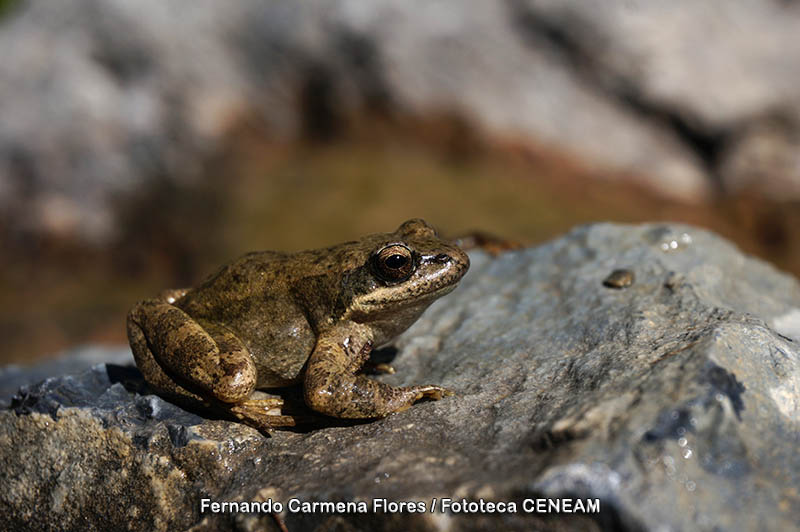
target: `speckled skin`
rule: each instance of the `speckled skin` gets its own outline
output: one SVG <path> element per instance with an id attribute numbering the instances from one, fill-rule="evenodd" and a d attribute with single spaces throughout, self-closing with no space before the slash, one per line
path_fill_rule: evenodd
<path id="1" fill-rule="evenodd" d="M 422 397 L 438 399 L 451 393 L 438 385 L 392 387 L 357 374 L 375 347 L 386 343 L 408 328 L 433 301 L 451 291 L 470 266 L 468 256 L 458 247 L 440 239 L 423 220 L 409 220 L 393 233 L 377 234 L 328 248 L 289 254 L 270 252 L 252 252 L 225 266 L 194 289 L 169 291 L 135 305 L 128 315 L 128 334 L 136 362 L 149 384 L 161 395 L 182 403 L 222 408 L 241 420 L 262 429 L 295 424 L 295 419 L 275 411 L 282 405 L 280 399 L 260 399 L 258 389 L 303 383 L 305 403 L 317 412 L 340 418 L 377 418 L 407 408 Z"/>

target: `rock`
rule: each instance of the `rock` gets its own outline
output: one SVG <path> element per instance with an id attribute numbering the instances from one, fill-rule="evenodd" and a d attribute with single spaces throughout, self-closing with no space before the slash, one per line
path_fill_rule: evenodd
<path id="1" fill-rule="evenodd" d="M 374 111 L 403 117 L 462 116 L 492 138 L 512 139 L 574 155 L 588 166 L 654 187 L 670 197 L 696 201 L 715 189 L 736 190 L 753 183 L 779 199 L 800 197 L 800 174 L 795 160 L 800 137 L 800 102 L 797 98 L 800 12 L 792 2 L 715 2 L 712 7 L 704 3 L 615 0 L 606 2 L 520 0 L 503 2 L 313 1 L 294 3 L 247 0 L 223 4 L 207 0 L 158 1 L 80 0 L 69 2 L 29 0 L 6 11 L 0 30 L 0 48 L 15 50 L 0 65 L 0 176 L 0 212 L 29 230 L 82 235 L 85 239 L 102 241 L 115 231 L 112 199 L 155 177 L 191 182 L 202 174 L 202 163 L 219 148 L 232 126 L 243 121 L 263 123 L 277 140 L 305 134 L 329 138 L 347 127 L 347 118 Z"/>
<path id="2" fill-rule="evenodd" d="M 23 386 L 7 409 L 0 411 L 0 509 L 10 528 L 19 530 L 138 529 L 247 530 L 278 529 L 271 514 L 201 512 L 201 500 L 222 501 L 366 501 L 369 513 L 299 513 L 286 510 L 281 514 L 289 529 L 387 530 L 396 527 L 425 530 L 528 529 L 711 530 L 788 530 L 800 522 L 800 456 L 797 452 L 800 411 L 800 283 L 705 231 L 685 225 L 595 225 L 581 227 L 544 246 L 506 253 L 494 259 L 477 251 L 471 255 L 473 266 L 455 293 L 437 302 L 396 344 L 395 375 L 380 377 L 395 384 L 438 382 L 457 391 L 457 397 L 420 404 L 382 420 L 360 423 L 336 422 L 310 430 L 275 431 L 270 438 L 238 423 L 191 414 L 145 392 L 138 370 L 115 364 L 99 364 L 80 374 L 55 376 L 37 384 Z M 373 500 L 425 502 L 429 510 L 432 498 L 519 503 L 515 514 L 371 513 Z M 600 513 L 537 514 L 523 511 L 522 501 L 546 497 L 600 501 Z M 635 272 L 631 283 L 612 289 L 602 283 L 616 268 Z"/>
<path id="3" fill-rule="evenodd" d="M 794 87 L 799 80 L 791 66 L 800 60 L 796 28 L 800 12 L 792 3 L 714 2 L 710 3 L 613 0 L 601 3 L 580 1 L 524 0 L 511 2 L 521 29 L 540 39 L 548 40 L 595 93 L 619 104 L 626 114 L 638 115 L 639 121 L 665 133 L 693 154 L 706 175 L 730 193 L 749 186 L 779 200 L 800 197 L 800 167 L 796 164 L 800 137 L 800 108 Z M 654 175 L 661 174 L 658 169 L 649 171 Z"/>
<path id="4" fill-rule="evenodd" d="M 0 367 L 0 407 L 9 407 L 10 399 L 21 386 L 34 384 L 48 377 L 82 372 L 100 363 L 110 363 L 118 365 L 132 365 L 133 361 L 130 348 L 124 346 L 117 349 L 112 349 L 104 347 L 84 346 L 57 354 L 52 360 L 31 367 L 15 365 Z"/>

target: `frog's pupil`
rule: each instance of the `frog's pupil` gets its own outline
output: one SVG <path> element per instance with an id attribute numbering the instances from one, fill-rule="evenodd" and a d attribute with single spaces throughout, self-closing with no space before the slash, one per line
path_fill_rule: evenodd
<path id="1" fill-rule="evenodd" d="M 407 260 L 405 256 L 397 254 L 392 254 L 394 255 L 389 256 L 385 261 L 386 266 L 391 269 L 399 269 L 406 265 Z"/>

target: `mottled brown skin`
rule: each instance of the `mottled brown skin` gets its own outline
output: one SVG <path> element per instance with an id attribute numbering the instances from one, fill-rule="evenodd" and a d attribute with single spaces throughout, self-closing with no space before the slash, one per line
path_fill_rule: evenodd
<path id="1" fill-rule="evenodd" d="M 258 390 L 303 383 L 305 403 L 316 412 L 339 418 L 375 418 L 406 409 L 422 397 L 437 399 L 452 393 L 437 385 L 393 387 L 358 374 L 374 347 L 385 344 L 409 327 L 433 301 L 451 291 L 470 266 L 468 256 L 458 247 L 440 239 L 423 220 L 409 220 L 393 233 L 377 234 L 328 248 L 289 254 L 270 252 L 252 252 L 225 266 L 194 289 L 168 291 L 137 304 L 128 315 L 128 335 L 136 361 L 150 386 L 163 396 L 184 404 L 219 408 L 260 429 L 296 424 L 294 418 L 280 414 L 281 399 L 260 397 Z"/>

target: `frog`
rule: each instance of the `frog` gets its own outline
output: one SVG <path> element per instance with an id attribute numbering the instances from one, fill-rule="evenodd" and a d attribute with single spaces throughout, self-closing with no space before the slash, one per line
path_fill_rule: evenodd
<path id="1" fill-rule="evenodd" d="M 261 251 L 248 253 L 225 265 L 193 288 L 168 290 L 134 305 L 127 316 L 127 333 L 135 361 L 149 387 L 159 395 L 180 405 L 216 410 L 263 431 L 298 425 L 299 416 L 282 413 L 283 399 L 263 393 L 272 389 L 301 385 L 304 404 L 316 415 L 339 419 L 375 419 L 406 410 L 421 399 L 439 400 L 454 393 L 439 385 L 392 386 L 363 374 L 373 349 L 386 345 L 410 327 L 433 302 L 454 290 L 470 266 L 468 254 L 458 246 L 440 237 L 423 219 L 411 219 L 391 233 L 379 233 L 327 248 L 292 253 Z"/>

